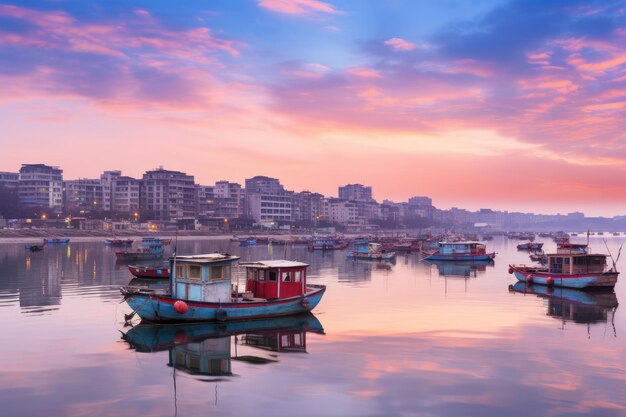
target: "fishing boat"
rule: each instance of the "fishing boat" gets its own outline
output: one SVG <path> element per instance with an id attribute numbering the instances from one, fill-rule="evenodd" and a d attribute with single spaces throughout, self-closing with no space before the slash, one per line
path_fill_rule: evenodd
<path id="1" fill-rule="evenodd" d="M 240 241 L 240 245 L 238 246 L 245 247 L 252 246 L 256 246 L 257 244 L 257 240 L 255 239 L 245 239 L 247 240 Z"/>
<path id="2" fill-rule="evenodd" d="M 149 247 L 143 247 L 135 250 L 123 251 L 119 251 L 115 252 L 116 257 L 118 261 L 137 261 L 159 259 L 163 257 L 164 250 L 163 246 L 151 246 Z"/>
<path id="3" fill-rule="evenodd" d="M 518 250 L 539 251 L 542 250 L 543 244 L 544 243 L 534 242 L 528 242 L 526 243 L 516 245 Z"/>
<path id="4" fill-rule="evenodd" d="M 170 244 L 172 239 L 165 239 L 157 237 L 144 237 L 141 241 L 141 246 L 144 247 L 152 247 L 165 246 Z"/>
<path id="5" fill-rule="evenodd" d="M 25 249 L 30 251 L 33 252 L 39 252 L 44 250 L 44 244 L 26 244 L 25 247 Z"/>
<path id="6" fill-rule="evenodd" d="M 144 320 L 156 322 L 181 322 L 242 320 L 292 315 L 310 311 L 319 303 L 325 291 L 326 286 L 306 284 L 308 264 L 292 261 L 276 260 L 251 262 L 240 264 L 246 268 L 246 278 L 245 291 L 239 292 L 238 285 L 233 286 L 231 282 L 231 266 L 239 257 L 227 254 L 213 253 L 200 255 L 178 256 L 170 257 L 170 294 L 151 293 L 149 290 L 128 286 L 121 289 L 129 306 L 134 310 L 130 317 L 136 313 Z"/>
<path id="7" fill-rule="evenodd" d="M 610 288 L 615 286 L 619 273 L 616 268 L 616 261 L 613 261 L 613 267 L 607 270 L 607 255 L 589 253 L 587 245 L 560 244 L 557 248 L 557 253 L 547 254 L 547 267 L 541 267 L 521 265 L 509 265 L 509 273 L 513 274 L 520 281 L 528 283 L 581 289 L 588 288 Z M 584 247 L 584 251 L 581 251 L 580 245 Z"/>
<path id="8" fill-rule="evenodd" d="M 313 241 L 309 245 L 309 250 L 324 250 L 322 251 L 331 250 L 341 250 L 345 249 L 348 245 L 348 243 L 342 242 L 337 241 L 332 239 L 318 239 Z"/>
<path id="9" fill-rule="evenodd" d="M 108 246 L 118 247 L 127 246 L 131 246 L 134 241 L 133 239 L 105 239 L 104 244 Z"/>
<path id="10" fill-rule="evenodd" d="M 163 266 L 145 265 L 128 265 L 128 268 L 132 275 L 139 278 L 169 278 L 169 270 L 167 265 Z"/>
<path id="11" fill-rule="evenodd" d="M 425 259 L 430 260 L 455 261 L 463 260 L 464 261 L 479 261 L 492 260 L 496 257 L 496 252 L 487 253 L 486 249 L 486 245 L 478 242 L 470 241 L 472 242 L 439 242 L 439 249 L 433 253 L 427 255 Z"/>
<path id="12" fill-rule="evenodd" d="M 62 245 L 67 244 L 71 241 L 70 240 L 69 238 L 45 238 L 44 240 L 44 244 L 55 244 Z"/>
<path id="13" fill-rule="evenodd" d="M 380 261 L 390 261 L 394 260 L 396 256 L 396 252 L 385 251 L 381 243 L 371 242 L 367 239 L 355 239 L 353 250 L 347 254 L 347 258 Z"/>

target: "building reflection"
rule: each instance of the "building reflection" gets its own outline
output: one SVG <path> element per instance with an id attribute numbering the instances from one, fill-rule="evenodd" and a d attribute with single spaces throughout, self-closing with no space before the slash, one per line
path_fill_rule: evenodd
<path id="1" fill-rule="evenodd" d="M 323 326 L 313 314 L 295 316 L 251 321 L 175 325 L 139 324 L 122 335 L 122 339 L 128 343 L 131 348 L 139 352 L 155 352 L 169 350 L 169 366 L 190 374 L 214 378 L 226 377 L 232 375 L 232 360 L 254 364 L 262 364 L 277 362 L 277 353 L 307 353 L 306 337 L 308 332 L 324 334 Z M 244 348 L 245 352 L 240 352 Z"/>
<path id="2" fill-rule="evenodd" d="M 514 285 L 509 285 L 509 292 L 523 294 L 531 294 L 543 299 L 547 300 L 547 315 L 560 320 L 564 323 L 571 322 L 582 324 L 607 323 L 608 322 L 613 323 L 615 312 L 618 306 L 618 302 L 617 297 L 613 290 L 595 291 L 583 291 L 574 289 L 558 287 L 551 287 L 540 285 L 529 285 L 524 282 L 518 282 Z"/>
<path id="3" fill-rule="evenodd" d="M 106 251 L 101 249 L 102 245 L 99 241 L 90 243 L 71 243 L 67 246 L 48 246 L 41 252 L 32 252 L 24 250 L 24 245 L 0 245 L 0 293 L 13 294 L 19 301 L 19 305 L 26 311 L 40 312 L 50 310 L 52 306 L 59 306 L 63 295 L 83 294 L 86 287 L 97 287 L 96 293 L 101 297 L 115 299 L 119 298 L 118 286 L 127 283 L 130 278 L 127 270 L 115 270 L 114 258 Z"/>

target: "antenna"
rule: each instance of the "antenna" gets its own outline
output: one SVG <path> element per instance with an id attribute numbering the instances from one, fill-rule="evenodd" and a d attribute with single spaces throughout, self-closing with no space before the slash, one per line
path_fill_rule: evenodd
<path id="1" fill-rule="evenodd" d="M 603 239 L 606 248 L 612 261 L 613 269 L 611 269 L 615 272 L 617 272 L 616 265 L 616 261 L 613 257 L 608 247 L 608 245 L 606 239 Z M 618 258 L 616 259 L 619 259 L 619 255 L 621 254 L 621 250 L 623 245 L 623 243 L 620 247 L 618 254 Z"/>

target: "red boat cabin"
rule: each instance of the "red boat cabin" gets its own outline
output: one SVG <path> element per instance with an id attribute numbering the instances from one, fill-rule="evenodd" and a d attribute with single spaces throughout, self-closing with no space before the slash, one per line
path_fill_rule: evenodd
<path id="1" fill-rule="evenodd" d="M 257 298 L 274 299 L 280 299 L 303 295 L 306 291 L 306 270 L 309 265 L 301 262 L 281 260 L 270 260 L 245 263 L 240 264 L 247 268 L 246 279 L 246 292 L 251 292 L 253 297 Z"/>

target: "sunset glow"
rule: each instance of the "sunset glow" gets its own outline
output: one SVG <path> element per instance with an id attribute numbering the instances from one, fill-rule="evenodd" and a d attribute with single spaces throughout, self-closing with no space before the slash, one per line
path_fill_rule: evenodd
<path id="1" fill-rule="evenodd" d="M 189 173 L 202 185 L 225 179 L 238 182 L 257 174 L 279 178 L 286 188 L 336 195 L 338 185 L 357 182 L 373 186 L 375 199 L 402 201 L 413 195 L 429 195 L 437 207 L 489 208 L 550 213 L 580 211 L 593 215 L 626 215 L 626 5 L 619 1 L 467 1 L 456 4 L 411 1 L 270 0 L 216 2 L 6 2 L 0 5 L 0 171 L 17 171 L 22 163 L 41 163 L 61 166 L 66 178 L 97 178 L 103 170 L 118 169 L 134 178 L 159 165 Z"/>

